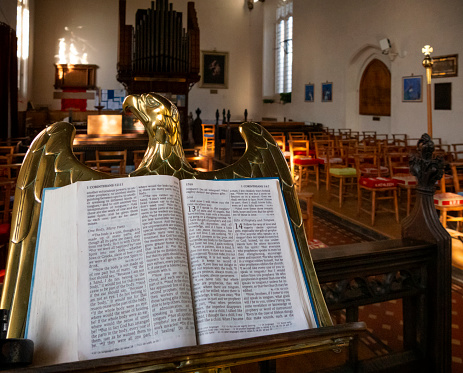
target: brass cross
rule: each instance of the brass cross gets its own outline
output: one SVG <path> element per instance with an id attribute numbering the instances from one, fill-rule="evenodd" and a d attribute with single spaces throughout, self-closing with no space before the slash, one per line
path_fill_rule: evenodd
<path id="1" fill-rule="evenodd" d="M 433 48 L 429 45 L 425 45 L 422 49 L 422 53 L 426 55 L 424 56 L 428 56 L 433 52 Z"/>

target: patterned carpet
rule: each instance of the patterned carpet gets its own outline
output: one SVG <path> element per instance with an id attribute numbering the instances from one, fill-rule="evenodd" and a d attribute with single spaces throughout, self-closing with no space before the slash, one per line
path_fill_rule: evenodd
<path id="1" fill-rule="evenodd" d="M 393 300 L 387 302 L 365 306 L 359 308 L 359 320 L 366 323 L 369 335 L 362 340 L 363 344 L 377 356 L 403 350 L 402 300 Z M 318 211 L 314 211 L 314 249 L 321 249 L 331 246 L 370 241 L 374 240 L 363 232 L 359 232 L 341 224 L 339 218 L 335 223 L 331 217 L 326 218 Z M 452 373 L 463 373 L 463 282 L 459 283 L 455 278 L 452 287 Z M 342 321 L 346 318 L 343 314 L 333 315 Z"/>

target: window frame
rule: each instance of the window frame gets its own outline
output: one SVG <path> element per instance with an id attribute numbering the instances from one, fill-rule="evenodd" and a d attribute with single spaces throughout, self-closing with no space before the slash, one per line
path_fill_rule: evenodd
<path id="1" fill-rule="evenodd" d="M 277 8 L 276 14 L 275 35 L 275 93 L 290 93 L 292 90 L 292 73 L 293 51 L 293 4 L 292 0 L 281 2 Z"/>

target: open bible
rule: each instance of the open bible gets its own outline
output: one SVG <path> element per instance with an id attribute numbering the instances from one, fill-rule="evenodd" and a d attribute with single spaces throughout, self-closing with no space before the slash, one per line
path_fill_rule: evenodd
<path id="1" fill-rule="evenodd" d="M 156 175 L 75 183 L 64 187 L 44 191 L 26 331 L 26 337 L 35 342 L 35 364 L 51 364 L 121 355 L 218 342 L 313 328 L 319 325 L 305 274 L 301 267 L 301 259 L 288 218 L 278 179 L 180 180 L 174 177 Z"/>

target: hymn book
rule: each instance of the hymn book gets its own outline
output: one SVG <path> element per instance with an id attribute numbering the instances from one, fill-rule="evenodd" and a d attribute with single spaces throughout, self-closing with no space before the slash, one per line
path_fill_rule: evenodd
<path id="1" fill-rule="evenodd" d="M 278 179 L 180 180 L 174 177 L 154 175 L 141 177 L 78 182 L 64 187 L 44 190 L 26 334 L 35 344 L 35 364 L 44 365 L 122 355 L 240 339 L 318 327 L 318 322 L 285 206 Z"/>

